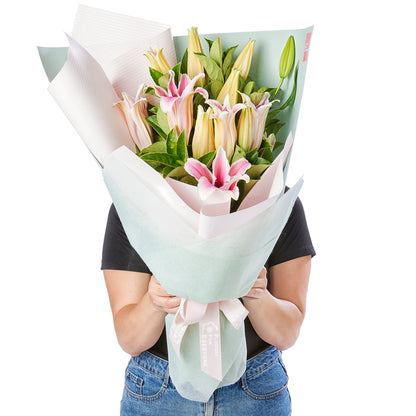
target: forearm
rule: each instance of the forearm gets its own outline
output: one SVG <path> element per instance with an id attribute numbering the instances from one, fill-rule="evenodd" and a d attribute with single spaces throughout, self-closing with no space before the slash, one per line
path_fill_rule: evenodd
<path id="1" fill-rule="evenodd" d="M 117 313 L 114 319 L 114 323 L 117 336 L 120 345 L 124 351 L 133 356 L 136 356 L 153 346 L 159 338 L 164 328 L 166 313 L 155 308 L 147 292 L 138 303 L 126 305 Z"/>
<path id="2" fill-rule="evenodd" d="M 257 334 L 266 342 L 277 347 L 281 350 L 287 349 L 293 345 L 298 337 L 303 318 L 303 314 L 294 303 L 274 297 L 268 290 L 264 297 L 257 299 L 243 299 L 244 304 L 249 312 L 248 318 Z"/>

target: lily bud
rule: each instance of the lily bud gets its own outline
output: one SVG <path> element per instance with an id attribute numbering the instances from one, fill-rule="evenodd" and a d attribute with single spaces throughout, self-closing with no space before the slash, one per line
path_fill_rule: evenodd
<path id="1" fill-rule="evenodd" d="M 201 73 L 204 73 L 204 68 L 198 57 L 195 53 L 203 53 L 202 47 L 198 33 L 197 28 L 193 27 L 188 31 L 188 49 L 187 72 L 191 79 Z M 203 80 L 202 78 L 198 80 L 197 85 L 201 87 L 203 86 Z"/>
<path id="2" fill-rule="evenodd" d="M 168 73 L 171 69 L 171 68 L 163 54 L 163 49 L 156 50 L 156 49 L 151 48 L 148 52 L 144 54 L 148 59 L 152 68 L 164 74 Z"/>
<path id="3" fill-rule="evenodd" d="M 266 133 L 264 133 L 263 139 L 267 141 L 271 148 L 272 149 L 274 148 L 276 141 L 276 137 L 274 133 L 271 133 L 268 137 Z"/>
<path id="4" fill-rule="evenodd" d="M 237 130 L 238 144 L 246 153 L 252 150 L 253 138 L 253 108 L 247 107 L 241 110 L 240 117 L 238 123 Z"/>
<path id="5" fill-rule="evenodd" d="M 232 108 L 237 102 L 238 98 L 238 89 L 239 83 L 240 71 L 233 69 L 230 74 L 217 97 L 217 101 L 224 105 L 225 97 L 229 94 L 229 103 Z"/>
<path id="6" fill-rule="evenodd" d="M 192 142 L 192 149 L 193 157 L 197 159 L 206 154 L 210 152 L 215 150 L 214 133 L 213 121 L 211 117 L 212 110 L 210 107 L 205 113 L 203 108 L 200 104 L 198 107 L 198 111 Z"/>
<path id="7" fill-rule="evenodd" d="M 285 79 L 288 75 L 293 65 L 295 52 L 295 45 L 293 36 L 290 36 L 285 46 L 281 56 L 280 58 L 279 67 L 279 75 L 281 79 Z"/>
<path id="8" fill-rule="evenodd" d="M 250 40 L 245 46 L 237 58 L 232 68 L 240 71 L 241 78 L 242 76 L 243 80 L 246 80 L 247 76 L 248 76 L 251 64 L 255 40 Z"/>

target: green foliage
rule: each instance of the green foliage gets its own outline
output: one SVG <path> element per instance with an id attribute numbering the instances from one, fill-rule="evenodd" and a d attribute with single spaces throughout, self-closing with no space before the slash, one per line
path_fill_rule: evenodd
<path id="1" fill-rule="evenodd" d="M 186 74 L 187 73 L 187 69 L 188 53 L 188 49 L 186 49 L 182 58 L 181 62 L 181 66 L 180 71 L 182 74 Z"/>
<path id="2" fill-rule="evenodd" d="M 223 74 L 221 69 L 215 61 L 201 53 L 195 53 L 198 57 L 203 66 L 207 73 L 208 77 L 212 80 L 217 80 L 223 82 L 224 82 L 224 79 Z"/>
<path id="3" fill-rule="evenodd" d="M 151 67 L 149 67 L 149 71 L 150 75 L 157 86 L 160 86 L 159 81 L 160 78 L 164 76 L 163 75 L 161 72 L 156 70 Z"/>
<path id="4" fill-rule="evenodd" d="M 212 44 L 210 48 L 210 58 L 215 61 L 220 68 L 222 67 L 223 59 L 223 49 L 221 40 L 218 36 L 217 38 Z"/>
<path id="5" fill-rule="evenodd" d="M 231 71 L 232 66 L 231 65 L 233 55 L 238 46 L 238 45 L 231 47 L 224 51 L 223 56 L 223 60 L 222 67 L 224 78 L 227 79 Z"/>
<path id="6" fill-rule="evenodd" d="M 157 115 L 151 115 L 153 116 L 148 116 L 146 119 L 147 121 L 150 125 L 156 132 L 156 133 L 164 139 L 168 138 L 167 137 L 167 135 L 163 129 L 159 124 Z"/>

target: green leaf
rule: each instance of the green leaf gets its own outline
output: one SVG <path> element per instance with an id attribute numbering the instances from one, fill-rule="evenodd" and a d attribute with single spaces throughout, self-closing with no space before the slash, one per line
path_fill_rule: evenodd
<path id="1" fill-rule="evenodd" d="M 259 93 L 264 94 L 265 92 L 269 90 L 269 88 L 267 87 L 263 87 L 261 88 L 256 92 Z"/>
<path id="2" fill-rule="evenodd" d="M 236 145 L 235 148 L 235 150 L 231 160 L 231 164 L 240 159 L 246 157 L 246 154 L 244 150 L 238 145 Z"/>
<path id="3" fill-rule="evenodd" d="M 167 73 L 160 77 L 158 81 L 159 82 L 159 86 L 167 90 L 168 85 L 170 77 L 170 75 L 171 74 Z"/>
<path id="4" fill-rule="evenodd" d="M 199 53 L 195 53 L 204 67 L 207 73 L 209 78 L 212 80 L 217 80 L 223 82 L 224 82 L 224 79 L 223 74 L 221 69 L 216 63 L 213 59 L 207 57 L 203 54 Z"/>
<path id="5" fill-rule="evenodd" d="M 196 186 L 198 182 L 197 181 L 195 178 L 190 175 L 188 175 L 183 177 L 179 180 L 182 182 L 187 183 L 187 184 Z"/>
<path id="6" fill-rule="evenodd" d="M 274 158 L 272 151 L 270 147 L 267 147 L 266 149 L 265 147 L 261 153 L 261 157 L 257 160 L 261 159 L 264 159 L 271 163 L 273 162 Z"/>
<path id="7" fill-rule="evenodd" d="M 215 155 L 215 153 L 217 152 L 213 151 L 202 156 L 198 159 L 199 161 L 207 166 L 208 166 L 213 159 Z"/>
<path id="8" fill-rule="evenodd" d="M 265 130 L 269 136 L 272 133 L 276 135 L 279 130 L 284 126 L 284 123 L 278 122 L 280 121 L 276 119 L 265 126 Z"/>
<path id="9" fill-rule="evenodd" d="M 207 86 L 209 85 L 210 91 L 211 92 L 210 97 L 214 99 L 216 99 L 218 96 L 224 84 L 223 82 L 216 80 L 212 80 Z"/>
<path id="10" fill-rule="evenodd" d="M 256 164 L 256 162 L 258 158 L 258 151 L 257 149 L 253 149 L 253 150 L 246 153 L 246 159 L 252 164 Z"/>
<path id="11" fill-rule="evenodd" d="M 171 155 L 177 155 L 177 144 L 176 137 L 174 129 L 172 129 L 167 136 L 167 153 Z"/>
<path id="12" fill-rule="evenodd" d="M 186 143 L 185 135 L 185 131 L 183 130 L 180 134 L 177 141 L 177 155 L 179 159 L 183 162 L 187 161 L 188 155 Z"/>
<path id="13" fill-rule="evenodd" d="M 165 139 L 164 141 L 160 141 L 156 142 L 149 146 L 141 150 L 139 154 L 138 154 L 140 157 L 145 154 L 148 153 L 162 153 L 167 151 L 166 143 Z"/>
<path id="14" fill-rule="evenodd" d="M 170 132 L 171 129 L 170 129 L 168 121 L 167 114 L 163 112 L 160 108 L 161 107 L 157 107 L 157 121 L 159 126 L 163 131 L 166 135 Z"/>
<path id="15" fill-rule="evenodd" d="M 268 115 L 266 120 L 266 124 L 269 123 L 267 122 L 271 120 L 281 111 L 278 109 L 270 111 L 269 110 Z"/>
<path id="16" fill-rule="evenodd" d="M 185 176 L 190 175 L 186 171 L 183 166 L 179 166 L 170 171 L 170 172 L 167 176 L 174 178 L 179 178 L 179 179 Z"/>
<path id="17" fill-rule="evenodd" d="M 187 69 L 188 53 L 188 49 L 186 49 L 182 58 L 181 62 L 181 66 L 180 71 L 182 74 L 186 74 L 187 73 Z"/>
<path id="18" fill-rule="evenodd" d="M 263 93 L 253 92 L 255 93 L 250 94 L 250 98 L 254 105 L 256 106 L 261 100 L 263 96 Z"/>
<path id="19" fill-rule="evenodd" d="M 213 44 L 215 42 L 207 38 L 204 38 L 205 40 L 208 44 L 208 47 L 210 50 Z"/>
<path id="20" fill-rule="evenodd" d="M 243 91 L 246 95 L 250 95 L 255 89 L 255 82 L 253 81 L 249 81 L 245 86 Z"/>
<path id="21" fill-rule="evenodd" d="M 165 166 L 162 171 L 162 174 L 164 178 L 169 175 L 169 174 L 174 168 L 169 166 Z"/>
<path id="22" fill-rule="evenodd" d="M 226 75 L 231 69 L 231 63 L 233 55 L 238 45 L 231 47 L 224 51 L 224 58 L 222 66 L 223 73 L 225 78 L 227 78 L 227 75 Z"/>
<path id="23" fill-rule="evenodd" d="M 210 58 L 214 60 L 221 69 L 222 66 L 223 49 L 222 45 L 221 38 L 217 37 L 210 47 Z"/>
<path id="24" fill-rule="evenodd" d="M 167 135 L 159 125 L 157 117 L 157 115 L 151 115 L 153 116 L 148 116 L 146 119 L 147 121 L 151 126 L 162 138 L 166 139 Z"/>
<path id="25" fill-rule="evenodd" d="M 181 165 L 182 163 L 178 160 L 176 155 L 172 155 L 167 153 L 160 153 L 157 152 L 153 153 L 147 153 L 141 156 L 142 159 L 148 162 L 158 163 L 159 164 L 163 166 L 169 166 L 173 168 L 174 168 Z"/>
<path id="26" fill-rule="evenodd" d="M 151 67 L 149 67 L 149 72 L 152 78 L 155 83 L 155 84 L 159 86 L 159 80 L 163 75 L 162 73 L 156 70 Z"/>
<path id="27" fill-rule="evenodd" d="M 181 71 L 181 63 L 179 63 L 173 67 L 172 70 L 174 71 L 175 75 L 175 82 L 177 86 L 178 84 L 180 79 Z"/>
<path id="28" fill-rule="evenodd" d="M 251 179 L 259 179 L 263 173 L 269 166 L 269 164 L 258 164 L 250 167 L 246 172 Z"/>
<path id="29" fill-rule="evenodd" d="M 262 165 L 260 166 L 266 165 L 270 165 L 271 161 L 270 163 L 268 160 L 261 157 L 258 157 L 257 162 L 256 160 L 256 165 Z"/>

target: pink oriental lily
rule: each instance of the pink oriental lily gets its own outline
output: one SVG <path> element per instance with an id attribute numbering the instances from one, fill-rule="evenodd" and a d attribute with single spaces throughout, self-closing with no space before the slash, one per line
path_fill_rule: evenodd
<path id="1" fill-rule="evenodd" d="M 247 152 L 251 150 L 260 148 L 264 134 L 265 125 L 268 113 L 270 108 L 275 101 L 269 102 L 270 94 L 266 91 L 257 105 L 254 105 L 249 96 L 243 93 L 240 93 L 246 106 L 246 108 L 242 111 L 238 125 L 238 143 L 243 150 Z"/>
<path id="2" fill-rule="evenodd" d="M 189 138 L 193 123 L 193 95 L 196 93 L 200 93 L 206 100 L 208 97 L 208 92 L 204 89 L 199 87 L 194 90 L 194 86 L 198 79 L 204 77 L 203 73 L 197 75 L 191 80 L 187 74 L 181 74 L 178 86 L 175 83 L 175 73 L 171 69 L 167 91 L 159 86 L 155 86 L 156 93 L 160 98 L 160 109 L 167 114 L 168 121 L 170 129 L 175 129 L 177 138 L 184 129 L 185 133 L 186 142 L 188 145 Z"/>
<path id="3" fill-rule="evenodd" d="M 122 112 L 126 122 L 131 138 L 140 150 L 144 149 L 152 144 L 152 129 L 145 119 L 148 115 L 147 110 L 147 99 L 144 93 L 145 88 L 144 84 L 141 84 L 138 89 L 135 100 L 127 96 L 127 93 L 122 93 L 123 99 L 113 105 L 118 105 Z"/>
<path id="4" fill-rule="evenodd" d="M 206 100 L 206 103 L 210 105 L 214 111 L 210 118 L 214 118 L 215 140 L 215 145 L 216 149 L 222 148 L 224 149 L 228 159 L 230 160 L 233 154 L 237 138 L 237 132 L 235 122 L 235 116 L 238 111 L 246 107 L 245 104 L 236 104 L 232 107 L 231 107 L 228 94 L 227 94 L 224 101 L 224 106 L 218 101 L 212 99 Z"/>
<path id="5" fill-rule="evenodd" d="M 209 170 L 206 165 L 193 158 L 188 158 L 184 166 L 187 172 L 198 180 L 198 191 L 201 199 L 206 200 L 215 190 L 219 190 L 225 192 L 230 195 L 233 199 L 237 200 L 239 196 L 239 189 L 237 186 L 238 181 L 242 179 L 248 182 L 250 178 L 245 172 L 251 165 L 246 159 L 242 158 L 237 160 L 230 166 L 223 147 L 219 147 L 215 158 L 212 165 L 212 174 Z"/>

